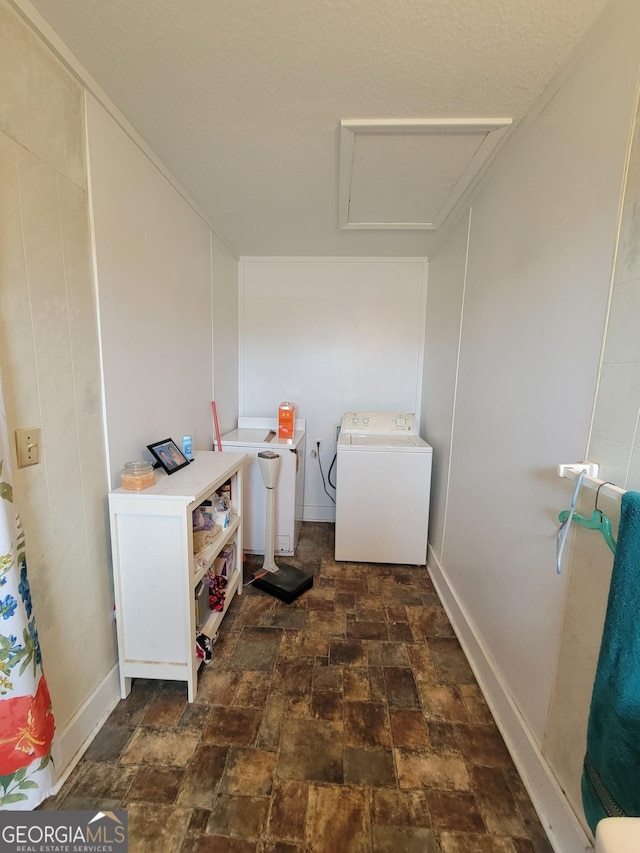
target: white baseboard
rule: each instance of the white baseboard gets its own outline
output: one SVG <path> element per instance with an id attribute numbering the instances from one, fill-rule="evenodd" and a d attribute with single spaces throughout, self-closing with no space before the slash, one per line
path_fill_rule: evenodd
<path id="1" fill-rule="evenodd" d="M 592 850 L 592 845 L 554 777 L 521 714 L 506 690 L 499 674 L 477 635 L 473 626 L 431 547 L 429 546 L 428 570 L 439 596 L 505 742 L 553 848 L 556 853 L 584 853 Z"/>
<path id="2" fill-rule="evenodd" d="M 119 669 L 117 663 L 94 691 L 64 729 L 56 731 L 52 745 L 55 779 L 53 793 L 57 792 L 66 780 L 120 699 Z"/>

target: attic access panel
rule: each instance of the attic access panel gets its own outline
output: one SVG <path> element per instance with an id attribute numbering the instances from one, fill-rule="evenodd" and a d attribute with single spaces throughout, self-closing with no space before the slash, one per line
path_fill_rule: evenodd
<path id="1" fill-rule="evenodd" d="M 381 229 L 434 230 L 440 227 L 457 202 L 471 185 L 495 152 L 499 143 L 513 121 L 507 118 L 490 119 L 342 120 L 340 124 L 339 225 L 341 229 Z"/>

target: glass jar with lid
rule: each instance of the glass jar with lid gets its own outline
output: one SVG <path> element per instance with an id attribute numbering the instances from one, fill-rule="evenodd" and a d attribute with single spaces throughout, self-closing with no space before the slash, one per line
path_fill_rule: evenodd
<path id="1" fill-rule="evenodd" d="M 128 490 L 140 490 L 145 489 L 155 484 L 155 473 L 151 462 L 145 461 L 132 461 L 125 464 L 121 469 L 121 488 Z"/>

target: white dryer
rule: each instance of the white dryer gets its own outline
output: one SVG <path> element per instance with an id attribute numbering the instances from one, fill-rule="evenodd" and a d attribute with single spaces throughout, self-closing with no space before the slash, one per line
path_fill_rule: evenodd
<path id="1" fill-rule="evenodd" d="M 343 418 L 337 445 L 335 553 L 336 561 L 375 562 L 426 565 L 432 461 L 432 447 L 418 435 L 414 414 L 409 413 L 363 412 L 347 412 Z"/>

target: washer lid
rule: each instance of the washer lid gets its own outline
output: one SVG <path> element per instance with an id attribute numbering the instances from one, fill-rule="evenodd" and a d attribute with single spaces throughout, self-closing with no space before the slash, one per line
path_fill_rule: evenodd
<path id="1" fill-rule="evenodd" d="M 231 447 L 244 447 L 248 446 L 259 447 L 263 449 L 289 447 L 297 447 L 304 437 L 304 432 L 300 430 L 295 430 L 292 439 L 279 439 L 277 436 L 277 427 L 274 434 L 271 438 L 269 428 L 239 428 L 223 435 L 221 439 L 222 444 Z"/>
<path id="2" fill-rule="evenodd" d="M 433 448 L 418 435 L 404 434 L 378 434 L 372 435 L 366 434 L 342 433 L 341 431 L 338 442 L 338 449 L 343 450 L 409 451 L 431 452 Z"/>

